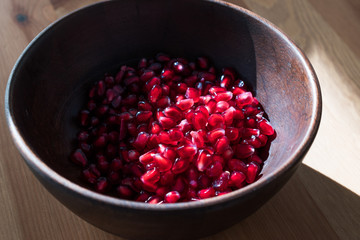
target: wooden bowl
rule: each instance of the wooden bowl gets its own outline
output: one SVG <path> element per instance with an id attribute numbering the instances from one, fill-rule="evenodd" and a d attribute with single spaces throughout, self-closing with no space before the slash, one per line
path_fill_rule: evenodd
<path id="1" fill-rule="evenodd" d="M 321 115 L 321 96 L 318 80 L 308 60 L 293 42 L 268 21 L 245 9 L 217 0 L 201 1 L 181 0 L 177 1 L 159 0 L 123 0 L 101 2 L 76 11 L 51 24 L 32 41 L 19 58 L 10 76 L 5 97 L 7 121 L 15 143 L 29 167 L 41 182 L 55 197 L 72 211 L 88 222 L 106 231 L 131 239 L 187 239 L 203 237 L 220 231 L 238 222 L 256 210 L 280 189 L 294 172 L 311 145 L 317 132 Z M 123 200 L 99 194 L 84 187 L 79 179 L 79 169 L 73 166 L 68 157 L 74 146 L 74 140 L 77 132 L 76 117 L 84 102 L 86 92 L 91 83 L 100 79 L 105 72 L 114 72 L 121 64 L 134 62 L 142 57 L 152 57 L 160 50 L 174 56 L 183 56 L 191 59 L 203 55 L 210 57 L 217 67 L 233 66 L 251 87 L 262 104 L 277 132 L 277 137 L 272 143 L 269 154 L 262 171 L 262 177 L 256 182 L 244 188 L 222 196 L 195 202 L 155 205 Z"/>

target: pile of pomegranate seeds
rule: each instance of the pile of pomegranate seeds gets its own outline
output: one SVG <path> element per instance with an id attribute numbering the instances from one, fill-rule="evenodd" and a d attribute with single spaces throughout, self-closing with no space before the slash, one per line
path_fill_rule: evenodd
<path id="1" fill-rule="evenodd" d="M 233 69 L 224 68 L 218 76 L 206 57 L 199 57 L 194 63 L 182 58 L 171 58 L 164 54 L 159 54 L 153 59 L 141 59 L 136 69 L 123 65 L 115 77 L 108 75 L 102 80 L 95 83 L 89 92 L 89 99 L 85 109 L 80 112 L 80 124 L 83 130 L 77 135 L 78 147 L 71 155 L 71 160 L 82 167 L 82 177 L 100 193 L 117 194 L 120 198 L 156 204 L 192 201 L 222 195 L 250 184 L 258 178 L 263 162 L 259 154 L 268 141 L 268 136 L 274 135 L 274 130 L 268 121 L 263 117 L 264 111 L 256 98 L 246 88 L 243 81 L 239 79 Z"/>

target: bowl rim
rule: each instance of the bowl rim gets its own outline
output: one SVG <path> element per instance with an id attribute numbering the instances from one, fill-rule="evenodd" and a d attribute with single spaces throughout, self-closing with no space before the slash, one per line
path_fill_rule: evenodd
<path id="1" fill-rule="evenodd" d="M 49 25 L 44 29 L 31 41 L 18 58 L 9 76 L 5 94 L 5 113 L 8 126 L 12 137 L 17 148 L 30 168 L 38 173 L 45 176 L 50 180 L 83 197 L 91 200 L 118 207 L 123 207 L 135 210 L 158 211 L 171 211 L 208 207 L 232 201 L 243 197 L 264 187 L 269 183 L 274 181 L 288 170 L 294 167 L 300 162 L 307 152 L 315 138 L 320 124 L 322 109 L 322 103 L 320 85 L 314 70 L 308 59 L 295 43 L 276 26 L 264 18 L 240 6 L 220 0 L 202 0 L 202 1 L 220 5 L 230 8 L 247 16 L 264 25 L 273 31 L 290 46 L 301 62 L 305 69 L 305 73 L 309 79 L 309 85 L 312 97 L 312 112 L 311 119 L 303 139 L 285 163 L 266 178 L 260 178 L 255 182 L 241 189 L 236 190 L 221 196 L 197 201 L 155 205 L 136 201 L 120 199 L 95 192 L 70 181 L 53 170 L 40 159 L 30 148 L 22 136 L 16 125 L 12 115 L 12 106 L 9 101 L 12 88 L 12 83 L 20 65 L 36 41 L 57 25 L 64 19 L 74 16 L 88 9 L 112 2 L 108 0 L 88 5 L 75 10 L 61 17 Z"/>

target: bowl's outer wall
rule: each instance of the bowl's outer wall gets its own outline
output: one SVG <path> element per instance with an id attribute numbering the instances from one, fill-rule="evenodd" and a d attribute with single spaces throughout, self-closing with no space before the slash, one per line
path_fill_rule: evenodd
<path id="1" fill-rule="evenodd" d="M 66 178 L 80 185 L 79 172 L 67 159 L 73 146 L 77 130 L 76 124 L 77 114 L 83 105 L 87 89 L 95 81 L 100 79 L 106 71 L 113 73 L 124 63 L 134 63 L 142 57 L 152 57 L 160 50 L 175 56 L 184 56 L 190 59 L 202 55 L 210 57 L 218 68 L 229 66 L 236 68 L 243 78 L 252 88 L 263 105 L 278 134 L 271 147 L 269 158 L 263 169 L 262 175 L 269 183 L 241 198 L 217 205 L 175 210 L 171 212 L 157 211 L 144 212 L 133 208 L 99 203 L 67 188 L 61 183 L 50 178 L 24 156 L 28 164 L 35 174 L 51 193 L 77 214 L 89 222 L 105 230 L 131 239 L 185 239 L 204 236 L 228 227 L 254 211 L 273 195 L 286 181 L 291 175 L 312 143 L 312 138 L 295 163 L 289 163 L 289 157 L 302 142 L 311 122 L 314 105 L 314 81 L 304 65 L 305 63 L 293 45 L 277 31 L 271 29 L 258 20 L 225 5 L 204 1 L 125 0 L 105 2 L 91 6 L 65 18 L 52 26 L 32 43 L 15 69 L 10 89 L 10 113 L 19 131 L 34 153 L 38 156 L 52 169 Z M 291 168 L 286 173 L 274 179 L 268 176 L 285 165 Z"/>

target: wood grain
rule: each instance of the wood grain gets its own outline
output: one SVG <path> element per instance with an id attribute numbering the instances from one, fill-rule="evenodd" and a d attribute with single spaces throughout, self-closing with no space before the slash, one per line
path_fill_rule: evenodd
<path id="1" fill-rule="evenodd" d="M 302 1 L 290 0 L 230 0 L 234 3 L 249 9 L 273 22 L 296 42 L 306 52 L 318 75 L 323 93 L 323 115 L 318 135 L 303 164 L 296 174 L 282 190 L 256 213 L 228 230 L 208 238 L 213 240 L 228 239 L 360 239 L 360 185 L 359 181 L 360 165 L 360 79 L 360 44 L 358 44 L 360 35 L 360 3 L 355 0 L 306 0 Z M 0 101 L 1 120 L 0 148 L 0 239 L 121 239 L 98 229 L 86 223 L 60 204 L 41 186 L 26 166 L 14 147 L 7 129 L 4 114 L 4 97 Z M 4 96 L 7 79 L 17 58 L 29 42 L 47 25 L 67 13 L 97 0 L 74 1 L 58 0 L 0 0 L 0 85 L 1 97 Z"/>

